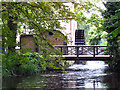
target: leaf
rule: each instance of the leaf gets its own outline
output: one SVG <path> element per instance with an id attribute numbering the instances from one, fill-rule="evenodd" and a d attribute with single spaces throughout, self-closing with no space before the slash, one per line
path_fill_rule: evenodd
<path id="1" fill-rule="evenodd" d="M 115 37 L 119 35 L 120 33 L 120 26 L 117 28 L 113 31 L 112 30 L 113 37 Z"/>
<path id="2" fill-rule="evenodd" d="M 108 28 L 114 27 L 120 23 L 117 21 L 113 24 L 108 26 Z"/>

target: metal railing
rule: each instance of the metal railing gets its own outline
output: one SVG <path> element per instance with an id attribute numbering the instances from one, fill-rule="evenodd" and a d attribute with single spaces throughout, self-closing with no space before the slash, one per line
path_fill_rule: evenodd
<path id="1" fill-rule="evenodd" d="M 96 55 L 109 55 L 109 53 L 107 49 L 107 46 L 105 45 L 76 45 L 72 46 L 62 45 L 54 45 L 55 48 L 60 50 L 61 51 L 63 55 L 77 55 L 78 58 L 80 54 L 81 55 L 93 55 L 94 58 L 95 56 Z"/>

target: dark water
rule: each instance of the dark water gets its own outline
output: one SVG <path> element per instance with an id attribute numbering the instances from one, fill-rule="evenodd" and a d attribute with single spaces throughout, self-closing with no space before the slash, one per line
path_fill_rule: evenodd
<path id="1" fill-rule="evenodd" d="M 59 71 L 50 71 L 36 75 L 24 77 L 11 77 L 3 79 L 3 83 L 2 84 L 3 88 L 39 88 L 56 89 L 68 89 L 72 88 L 76 90 L 77 89 L 83 89 L 92 88 L 90 89 L 95 90 L 99 88 L 99 90 L 110 90 L 107 88 L 118 88 L 115 90 L 119 90 L 120 88 L 120 74 L 118 73 L 105 73 L 105 69 L 109 66 L 104 63 L 105 62 L 99 61 L 86 61 L 88 62 L 84 65 L 80 64 L 75 64 L 72 66 L 68 68 L 73 70 L 71 71 L 67 71 L 67 73 L 63 73 Z"/>

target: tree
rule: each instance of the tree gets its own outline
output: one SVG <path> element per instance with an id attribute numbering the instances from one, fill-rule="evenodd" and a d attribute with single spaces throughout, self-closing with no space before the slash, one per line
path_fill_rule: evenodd
<path id="1" fill-rule="evenodd" d="M 98 4 L 96 3 L 100 3 L 102 5 L 99 1 L 91 2 L 89 0 L 87 1 L 81 3 L 83 3 L 82 5 L 80 4 L 76 5 L 75 13 L 76 15 L 76 21 L 80 24 L 82 25 L 83 22 L 85 24 L 82 26 L 89 24 L 89 29 L 85 29 L 85 26 L 84 28 L 87 35 L 86 34 L 87 38 L 86 36 L 88 43 L 88 44 L 97 45 L 98 45 L 98 44 L 101 39 L 105 39 L 105 35 L 107 34 L 104 30 L 104 28 L 102 24 L 104 23 L 104 18 L 101 17 L 101 13 L 105 10 L 100 7 L 96 5 Z"/>
<path id="2" fill-rule="evenodd" d="M 16 41 L 15 39 L 17 31 L 18 30 L 17 27 L 19 25 L 19 21 L 20 23 L 24 23 L 33 29 L 35 30 L 31 33 L 34 33 L 40 37 L 40 38 L 48 43 L 46 39 L 45 38 L 44 32 L 47 31 L 53 31 L 54 29 L 54 27 L 61 28 L 58 20 L 61 19 L 66 19 L 74 15 L 70 12 L 68 7 L 64 5 L 65 4 L 58 2 L 60 3 L 55 2 L 57 3 L 38 2 L 36 3 L 35 1 L 34 3 L 32 2 L 26 3 L 28 2 L 18 2 L 20 3 L 13 2 L 3 3 L 2 1 L 2 15 L 3 29 L 2 27 L 3 33 L 3 48 L 7 46 L 5 46 L 5 42 L 8 47 L 8 51 L 12 51 L 13 52 L 15 51 Z M 12 43 L 10 43 L 8 42 L 12 40 L 13 40 Z M 7 37 L 7 39 L 4 38 Z"/>
<path id="3" fill-rule="evenodd" d="M 113 60 L 109 62 L 110 66 L 111 66 L 112 70 L 116 71 L 120 71 L 120 45 L 119 47 L 120 43 L 120 16 L 119 18 L 120 14 L 120 9 L 119 11 L 120 6 L 120 2 L 106 2 L 108 3 L 103 2 L 106 8 L 106 10 L 103 10 L 99 8 L 99 7 L 94 4 L 93 4 L 90 2 L 86 2 L 85 4 L 84 2 L 84 7 L 80 6 L 81 7 L 77 7 L 76 11 L 76 15 L 77 15 L 76 19 L 79 23 L 83 22 L 90 23 L 92 24 L 90 25 L 95 27 L 94 29 L 90 29 L 89 31 L 89 35 L 92 36 L 88 39 L 90 39 L 90 44 L 98 44 L 98 41 L 102 38 L 107 38 L 110 55 L 114 56 L 113 57 Z M 89 16 L 89 13 L 93 12 L 91 11 L 93 10 L 99 12 L 97 13 L 101 12 L 103 17 L 104 18 L 101 18 L 97 15 L 94 13 L 93 14 Z M 87 17 L 86 19 L 86 15 L 83 13 L 87 13 Z"/>
<path id="4" fill-rule="evenodd" d="M 120 37 L 119 39 L 120 35 L 120 22 L 119 24 L 120 19 L 119 17 L 120 13 L 119 10 L 120 6 L 120 2 L 107 2 L 105 5 L 107 9 L 103 14 L 104 18 L 106 19 L 104 24 L 106 32 L 108 32 L 108 37 L 107 35 L 108 39 L 108 43 L 109 49 L 111 53 L 109 54 L 113 55 L 113 59 L 112 62 L 109 62 L 111 66 L 112 70 L 117 71 L 119 72 L 120 70 L 120 53 L 119 55 L 120 51 L 119 45 L 120 41 L 119 43 Z"/>
<path id="5" fill-rule="evenodd" d="M 7 59 L 5 59 L 4 65 L 7 65 L 7 69 L 10 69 L 9 65 L 10 67 L 11 65 L 12 69 L 17 68 L 21 66 L 19 63 L 21 63 L 23 67 L 21 68 L 25 69 L 26 65 L 25 63 L 27 63 L 31 63 L 28 61 L 24 61 L 29 59 L 27 57 L 24 60 L 24 54 L 20 53 L 20 55 L 17 54 L 19 53 L 16 53 L 15 48 L 15 47 L 19 45 L 16 42 L 16 35 L 17 33 L 21 33 L 20 27 L 24 24 L 27 25 L 30 30 L 31 35 L 32 34 L 35 34 L 36 36 L 39 40 L 39 42 L 36 42 L 43 48 L 41 48 L 45 53 L 41 54 L 43 55 L 42 59 L 41 57 L 38 58 L 41 58 L 39 62 L 40 62 L 42 67 L 45 68 L 47 65 L 49 63 L 51 67 L 52 67 L 56 66 L 54 64 L 49 62 L 47 63 L 47 60 L 55 60 L 55 57 L 54 59 L 49 56 L 50 54 L 54 54 L 57 53 L 58 55 L 58 50 L 54 49 L 54 48 L 47 39 L 47 35 L 43 33 L 45 33 L 47 31 L 53 32 L 54 31 L 54 27 L 61 29 L 63 28 L 60 25 L 60 24 L 59 20 L 64 19 L 68 20 L 66 19 L 72 18 L 74 17 L 74 13 L 71 12 L 69 7 L 64 5 L 62 2 L 2 2 L 2 24 L 2 33 L 3 39 L 2 37 L 3 44 L 2 42 L 3 53 Z M 34 62 L 32 62 L 30 65 L 28 64 L 28 66 L 30 66 L 33 65 Z M 15 57 L 17 58 L 12 57 L 15 55 L 19 58 Z M 36 62 L 36 59 L 33 58 L 33 61 L 34 61 Z M 61 59 L 60 61 L 56 61 L 57 63 L 61 62 Z M 13 62 L 18 64 L 12 64 Z M 21 56 L 21 59 L 20 57 L 18 56 Z M 31 67 L 29 67 L 30 70 Z M 49 52 L 48 50 L 49 47 Z M 12 70 L 11 72 L 13 72 Z M 15 71 L 14 72 L 15 74 Z"/>

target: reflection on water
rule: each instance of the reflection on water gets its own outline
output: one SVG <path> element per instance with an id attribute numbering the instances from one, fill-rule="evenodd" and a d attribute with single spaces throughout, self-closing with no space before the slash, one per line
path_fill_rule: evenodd
<path id="1" fill-rule="evenodd" d="M 91 90 L 95 90 L 95 88 L 120 88 L 120 80 L 119 76 L 120 74 L 109 73 L 105 73 L 104 71 L 108 66 L 102 61 L 87 61 L 85 65 L 79 64 L 74 64 L 74 65 L 69 67 L 67 73 L 63 73 L 59 71 L 51 71 L 47 72 L 32 76 L 22 77 L 13 77 L 5 78 L 3 81 L 3 88 L 47 88 L 52 89 L 63 88 L 61 89 L 70 88 L 79 89 L 94 88 Z"/>

